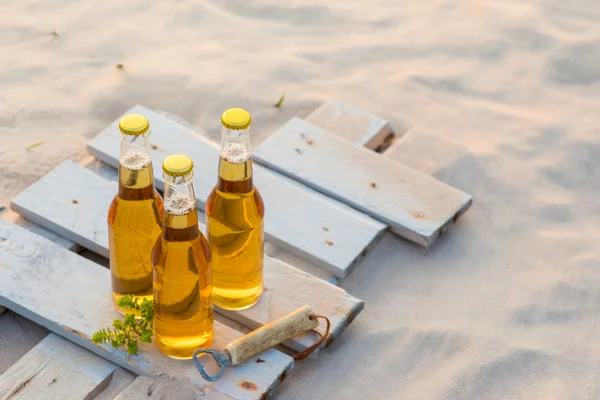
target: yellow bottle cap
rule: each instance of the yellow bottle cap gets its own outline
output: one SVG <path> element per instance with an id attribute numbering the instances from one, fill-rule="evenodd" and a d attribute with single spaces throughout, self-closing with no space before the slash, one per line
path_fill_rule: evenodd
<path id="1" fill-rule="evenodd" d="M 222 115 L 221 119 L 223 126 L 229 129 L 235 130 L 239 130 L 246 129 L 251 123 L 251 117 L 249 113 L 245 110 L 240 108 L 232 108 L 225 111 Z"/>
<path id="2" fill-rule="evenodd" d="M 147 119 L 143 115 L 139 114 L 127 114 L 121 118 L 119 124 L 119 128 L 122 133 L 127 135 L 136 136 L 143 134 L 148 131 L 149 127 L 149 123 Z"/>
<path id="3" fill-rule="evenodd" d="M 162 165 L 162 168 L 165 174 L 171 176 L 184 176 L 192 172 L 193 168 L 193 163 L 191 159 L 187 156 L 182 154 L 174 154 L 165 158 Z"/>

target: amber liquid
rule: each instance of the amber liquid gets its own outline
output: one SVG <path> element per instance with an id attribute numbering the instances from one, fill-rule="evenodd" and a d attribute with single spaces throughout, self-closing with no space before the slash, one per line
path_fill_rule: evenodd
<path id="1" fill-rule="evenodd" d="M 219 175 L 218 182 L 208 199 L 206 208 L 208 237 L 213 258 L 213 297 L 215 304 L 225 309 L 238 310 L 249 308 L 258 301 L 263 290 L 263 262 L 264 240 L 263 228 L 264 206 L 262 199 L 252 180 L 252 158 L 240 163 L 232 163 L 221 157 L 219 167 Z"/>
<path id="2" fill-rule="evenodd" d="M 154 335 L 159 348 L 165 354 L 176 359 L 190 359 L 197 348 L 209 348 L 212 342 L 214 333 L 213 322 L 213 314 L 211 268 L 211 257 L 207 240 L 199 230 L 195 202 L 193 210 L 183 215 L 174 215 L 165 210 L 164 231 L 153 251 L 154 275 Z"/>
<path id="3" fill-rule="evenodd" d="M 130 170 L 121 165 L 119 169 L 119 189 L 110 206 L 108 215 L 110 264 L 113 298 L 116 307 L 122 314 L 129 313 L 140 314 L 136 310 L 118 307 L 115 302 L 124 295 L 133 295 L 138 298 L 152 300 L 153 296 L 152 265 L 151 256 L 153 248 L 162 231 L 162 224 L 163 202 L 161 196 L 154 188 L 152 166 L 148 165 L 138 170 Z"/>

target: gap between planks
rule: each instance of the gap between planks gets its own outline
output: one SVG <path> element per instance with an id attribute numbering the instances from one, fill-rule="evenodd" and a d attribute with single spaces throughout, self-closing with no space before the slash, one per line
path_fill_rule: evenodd
<path id="1" fill-rule="evenodd" d="M 25 217 L 91 250 L 104 257 L 108 257 L 108 234 L 106 220 L 106 211 L 116 192 L 117 186 L 115 182 L 108 181 L 73 161 L 66 161 L 14 198 L 10 206 Z M 264 255 L 264 275 L 265 291 L 258 304 L 247 310 L 239 311 L 230 311 L 217 309 L 218 312 L 251 329 L 255 329 L 271 321 L 279 318 L 307 304 L 312 306 L 317 313 L 325 315 L 330 319 L 332 325 L 328 344 L 343 332 L 348 325 L 363 309 L 364 303 L 350 295 L 342 289 L 271 257 Z M 288 347 L 300 351 L 312 345 L 318 338 L 315 333 L 308 333 L 285 343 Z M 317 330 L 324 333 L 324 323 Z M 204 226 L 200 223 L 200 228 L 204 231 Z"/>
<path id="2" fill-rule="evenodd" d="M 319 267 L 327 270 L 342 279 L 366 253 L 387 228 L 384 224 L 366 215 L 266 168 L 255 164 L 253 172 L 256 185 L 265 202 L 265 239 L 292 253 L 300 256 Z M 162 189 L 163 181 L 160 165 L 167 154 L 184 153 L 191 157 L 195 165 L 194 185 L 198 207 L 202 209 L 217 180 L 219 155 L 219 145 L 178 123 L 142 106 L 135 106 L 126 113 L 139 112 L 147 117 L 151 126 L 150 141 L 156 188 Z M 120 151 L 120 137 L 117 120 L 89 142 L 88 147 L 91 153 L 104 162 L 117 168 Z"/>
<path id="3" fill-rule="evenodd" d="M 0 270 L 0 303 L 10 309 L 89 350 L 137 374 L 152 376 L 164 375 L 187 379 L 203 389 L 206 394 L 216 390 L 238 399 L 255 399 L 270 395 L 280 382 L 280 377 L 288 372 L 293 365 L 293 359 L 274 349 L 263 352 L 259 356 L 266 363 L 257 363 L 254 358 L 227 371 L 224 378 L 215 383 L 209 384 L 202 379 L 191 361 L 174 360 L 163 355 L 155 345 L 141 344 L 138 356 L 129 356 L 123 350 L 104 345 L 97 345 L 90 340 L 92 333 L 99 329 L 111 325 L 113 320 L 121 317 L 113 307 L 110 292 L 110 271 L 45 239 L 13 224 L 0 220 L 0 262 L 3 266 Z M 215 321 L 215 348 L 222 348 L 240 336 L 240 333 Z M 212 359 L 202 358 L 210 374 L 215 374 L 217 367 Z"/>

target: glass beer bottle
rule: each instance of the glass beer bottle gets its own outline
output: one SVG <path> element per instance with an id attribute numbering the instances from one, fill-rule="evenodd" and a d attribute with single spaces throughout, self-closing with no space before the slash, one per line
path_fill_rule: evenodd
<path id="1" fill-rule="evenodd" d="M 258 301 L 263 290 L 263 262 L 264 240 L 263 226 L 264 206 L 261 196 L 253 184 L 250 139 L 250 130 L 251 118 L 249 113 L 243 109 L 233 108 L 224 112 L 222 116 L 222 141 L 219 165 L 218 182 L 208 198 L 206 208 L 206 219 L 209 242 L 213 257 L 213 298 L 216 305 L 225 309 L 238 310 L 249 308 Z"/>
<path id="2" fill-rule="evenodd" d="M 119 123 L 121 142 L 121 147 L 118 174 L 118 192 L 111 203 L 108 214 L 110 266 L 112 282 L 112 292 L 115 305 L 120 312 L 139 314 L 135 309 L 122 309 L 116 305 L 116 301 L 124 295 L 133 295 L 137 298 L 152 300 L 152 268 L 151 257 L 152 249 L 161 233 L 163 202 L 159 193 L 155 190 L 152 166 L 148 144 L 149 128 L 148 120 L 140 114 L 130 114 L 124 116 Z"/>
<path id="3" fill-rule="evenodd" d="M 193 164 L 191 159 L 184 155 L 175 154 L 166 158 L 163 163 L 164 189 L 164 212 L 162 234 L 155 246 L 152 256 L 154 271 L 154 333 L 158 346 L 163 353 L 173 358 L 190 359 L 197 348 L 209 348 L 214 335 L 213 324 L 212 281 L 211 272 L 211 254 L 206 238 L 199 230 L 195 196 L 193 186 Z"/>

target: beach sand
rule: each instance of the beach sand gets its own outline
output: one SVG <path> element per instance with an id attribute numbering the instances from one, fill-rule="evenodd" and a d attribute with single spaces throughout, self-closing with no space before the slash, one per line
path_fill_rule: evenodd
<path id="1" fill-rule="evenodd" d="M 600 391 L 600 237 L 598 228 L 600 173 L 600 3 L 594 0 L 538 0 L 324 1 L 129 1 L 73 2 L 65 0 L 29 1 L 3 0 L 0 11 L 0 205 L 5 203 L 64 159 L 85 157 L 85 142 L 135 103 L 174 113 L 219 138 L 219 113 L 232 106 L 246 107 L 253 114 L 256 144 L 292 116 L 305 116 L 328 97 L 339 97 L 389 119 L 399 132 L 418 123 L 438 131 L 465 145 L 468 151 L 448 165 L 439 165 L 439 178 L 474 195 L 473 207 L 448 234 L 427 251 L 388 233 L 340 286 L 367 302 L 364 311 L 321 359 L 300 361 L 279 392 L 284 399 L 413 399 L 417 400 L 598 399 Z M 283 91 L 287 94 L 281 110 L 273 107 Z M 45 142 L 27 151 L 28 145 Z"/>

